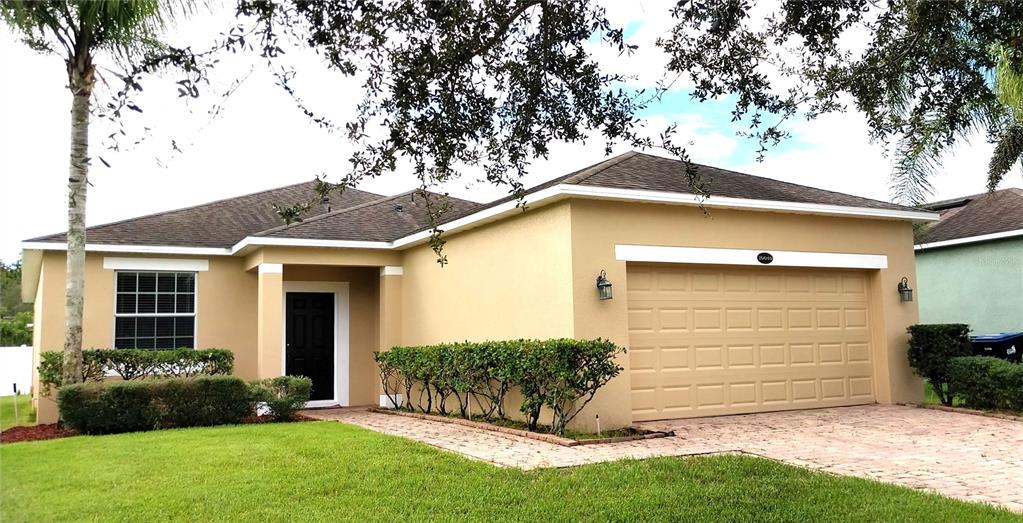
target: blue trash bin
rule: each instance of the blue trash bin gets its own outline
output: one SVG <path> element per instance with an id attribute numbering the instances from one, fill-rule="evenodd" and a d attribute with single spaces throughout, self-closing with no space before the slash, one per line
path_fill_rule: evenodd
<path id="1" fill-rule="evenodd" d="M 1008 360 L 1020 363 L 1023 350 L 1023 332 L 1008 332 L 999 334 L 972 336 L 971 340 L 973 351 L 975 355 L 984 356 L 990 356 Z"/>

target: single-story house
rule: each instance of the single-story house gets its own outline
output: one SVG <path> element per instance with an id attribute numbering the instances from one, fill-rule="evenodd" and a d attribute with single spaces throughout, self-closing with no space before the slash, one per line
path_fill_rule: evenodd
<path id="1" fill-rule="evenodd" d="M 619 360 L 625 371 L 601 390 L 577 424 L 588 427 L 598 414 L 605 428 L 642 420 L 921 400 L 922 386 L 906 362 L 906 327 L 918 321 L 916 302 L 901 302 L 897 286 L 903 278 L 916 285 L 912 223 L 938 218 L 920 210 L 706 166 L 698 170 L 713 196 L 704 200 L 694 195 L 678 161 L 632 151 L 528 189 L 525 209 L 512 197 L 485 204 L 450 198 L 443 222 L 445 266 L 427 244 L 430 226 L 424 198 L 412 192 L 388 197 L 351 189 L 300 221 L 284 227 L 270 205 L 313 198 L 312 182 L 89 228 L 87 246 L 84 331 L 84 347 L 219 347 L 235 351 L 237 374 L 249 379 L 295 373 L 313 378 L 313 405 L 370 405 L 382 400 L 372 353 L 395 346 L 466 340 L 573 337 L 609 339 L 629 349 Z M 61 349 L 62 343 L 66 237 L 58 234 L 24 241 L 24 299 L 36 302 L 35 352 Z M 57 415 L 51 399 L 39 398 L 39 421 L 53 421 Z M 599 299 L 596 281 L 602 273 L 612 285 L 610 299 Z"/>
<path id="2" fill-rule="evenodd" d="M 916 243 L 920 316 L 923 323 L 968 323 L 975 334 L 990 334 L 1023 330 L 1023 189 L 1008 188 L 1002 190 L 927 204 L 924 209 L 939 213 L 941 218 L 918 231 Z"/>

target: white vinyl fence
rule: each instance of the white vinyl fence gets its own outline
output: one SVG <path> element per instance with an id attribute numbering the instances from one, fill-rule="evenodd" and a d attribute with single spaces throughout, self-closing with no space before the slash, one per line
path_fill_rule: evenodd
<path id="1" fill-rule="evenodd" d="M 32 381 L 32 346 L 22 346 L 20 347 L 0 347 L 0 396 L 14 395 L 14 384 L 17 384 L 18 390 L 21 394 L 29 394 Z"/>

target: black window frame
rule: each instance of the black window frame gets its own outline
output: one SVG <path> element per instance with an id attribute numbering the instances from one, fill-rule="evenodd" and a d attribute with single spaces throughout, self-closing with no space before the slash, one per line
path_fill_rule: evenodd
<path id="1" fill-rule="evenodd" d="M 162 349 L 195 348 L 198 273 L 194 271 L 122 270 L 116 270 L 114 276 L 114 320 L 113 339 L 115 348 Z"/>

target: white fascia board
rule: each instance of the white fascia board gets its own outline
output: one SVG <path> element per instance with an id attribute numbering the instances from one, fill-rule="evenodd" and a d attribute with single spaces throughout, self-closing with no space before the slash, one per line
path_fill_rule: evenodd
<path id="1" fill-rule="evenodd" d="M 399 276 L 403 275 L 403 266 L 384 266 L 380 268 L 380 276 Z"/>
<path id="2" fill-rule="evenodd" d="M 120 245 L 87 243 L 85 250 L 89 252 L 99 252 L 145 254 L 167 254 L 209 256 L 226 256 L 232 254 L 230 249 L 222 248 L 191 247 L 146 245 Z M 67 251 L 67 242 L 22 242 L 22 249 L 27 250 L 42 250 Z"/>
<path id="3" fill-rule="evenodd" d="M 919 244 L 914 247 L 917 251 L 935 248 L 973 243 L 1022 236 L 1023 236 L 1023 229 L 1018 229 L 1009 231 L 968 237 L 936 242 Z"/>
<path id="4" fill-rule="evenodd" d="M 292 238 L 250 237 L 246 237 L 231 248 L 230 252 L 234 254 L 251 246 L 283 246 L 306 247 L 349 248 L 356 249 L 389 249 L 393 248 L 393 242 L 369 241 L 323 240 Z"/>
<path id="5" fill-rule="evenodd" d="M 258 274 L 283 274 L 283 264 L 277 263 L 262 263 L 258 265 Z"/>
<path id="6" fill-rule="evenodd" d="M 202 259 L 178 259 L 156 258 L 134 258 L 104 257 L 103 262 L 103 268 L 111 270 L 154 271 L 171 271 L 204 272 L 209 270 L 209 264 L 208 260 Z"/>
<path id="7" fill-rule="evenodd" d="M 811 214 L 921 221 L 936 221 L 940 218 L 936 212 L 913 211 L 792 202 L 735 198 L 719 196 L 701 197 L 693 194 L 575 185 L 561 185 L 563 194 L 579 197 L 646 202 L 665 203 L 696 206 Z"/>
<path id="8" fill-rule="evenodd" d="M 616 260 L 630 262 L 675 263 L 694 264 L 765 266 L 831 268 L 886 269 L 888 265 L 886 255 L 794 251 L 706 248 L 636 245 L 615 245 Z M 758 261 L 758 255 L 767 252 L 774 258 L 768 265 Z"/>

